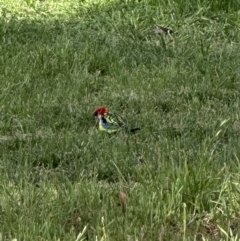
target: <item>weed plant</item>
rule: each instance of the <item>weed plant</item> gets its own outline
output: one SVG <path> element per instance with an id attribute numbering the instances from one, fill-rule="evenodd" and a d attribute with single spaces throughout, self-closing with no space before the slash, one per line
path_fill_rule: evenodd
<path id="1" fill-rule="evenodd" d="M 88 0 L 42 0 L 1 0 L 0 5 L 0 216 L 0 240 L 8 241 L 57 240 L 75 241 L 92 240 L 110 241 L 189 240 L 239 240 L 240 160 L 239 136 L 240 132 L 240 30 L 240 5 L 238 0 L 199 0 L 195 1 L 129 0 L 120 1 Z M 137 134 L 118 133 L 114 135 L 98 132 L 92 111 L 104 104 L 127 119 L 130 126 L 142 128 Z M 159 25 L 172 29 L 174 33 L 165 35 L 155 34 L 153 28 Z M 119 192 L 127 195 L 126 212 L 122 212 Z"/>

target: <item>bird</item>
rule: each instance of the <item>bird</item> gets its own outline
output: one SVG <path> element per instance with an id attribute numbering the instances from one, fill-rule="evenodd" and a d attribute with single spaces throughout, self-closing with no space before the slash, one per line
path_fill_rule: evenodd
<path id="1" fill-rule="evenodd" d="M 133 128 L 129 129 L 128 126 L 122 118 L 118 115 L 114 113 L 109 112 L 108 108 L 105 106 L 103 106 L 98 108 L 94 111 L 94 115 L 97 119 L 97 124 L 98 128 L 100 131 L 104 131 L 108 133 L 115 133 L 122 130 L 126 131 L 130 131 L 132 133 L 136 133 L 134 132 L 141 129 L 139 128 Z"/>
<path id="2" fill-rule="evenodd" d="M 173 30 L 167 28 L 162 26 L 156 26 L 153 30 L 155 33 L 156 34 L 162 33 L 166 35 L 174 33 L 173 32 Z"/>

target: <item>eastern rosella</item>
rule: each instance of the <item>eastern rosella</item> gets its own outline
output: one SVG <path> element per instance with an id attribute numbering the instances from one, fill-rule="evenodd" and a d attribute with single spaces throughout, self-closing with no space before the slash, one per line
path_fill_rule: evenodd
<path id="1" fill-rule="evenodd" d="M 98 118 L 97 119 L 98 129 L 101 131 L 105 131 L 109 133 L 114 133 L 120 130 L 130 131 L 131 132 L 135 132 L 136 130 L 140 130 L 140 128 L 134 128 L 129 130 L 127 125 L 123 120 L 122 118 L 121 118 L 117 115 L 109 112 L 107 107 L 100 107 L 94 111 L 94 116 Z"/>

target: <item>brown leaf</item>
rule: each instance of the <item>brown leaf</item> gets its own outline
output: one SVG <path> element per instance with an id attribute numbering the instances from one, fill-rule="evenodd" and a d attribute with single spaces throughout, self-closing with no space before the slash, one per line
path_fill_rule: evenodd
<path id="1" fill-rule="evenodd" d="M 126 212 L 126 205 L 127 197 L 125 193 L 121 191 L 120 190 L 119 196 L 121 204 L 123 214 L 127 213 Z"/>

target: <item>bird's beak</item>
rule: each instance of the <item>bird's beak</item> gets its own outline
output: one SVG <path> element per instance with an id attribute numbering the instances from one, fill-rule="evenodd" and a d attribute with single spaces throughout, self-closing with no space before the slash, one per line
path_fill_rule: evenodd
<path id="1" fill-rule="evenodd" d="M 95 126 L 97 127 L 99 123 L 99 122 L 102 118 L 102 115 L 98 113 L 95 117 L 96 117 L 96 121 Z"/>
<path id="2" fill-rule="evenodd" d="M 99 123 L 99 119 L 97 115 L 96 117 L 95 126 L 97 127 Z"/>

